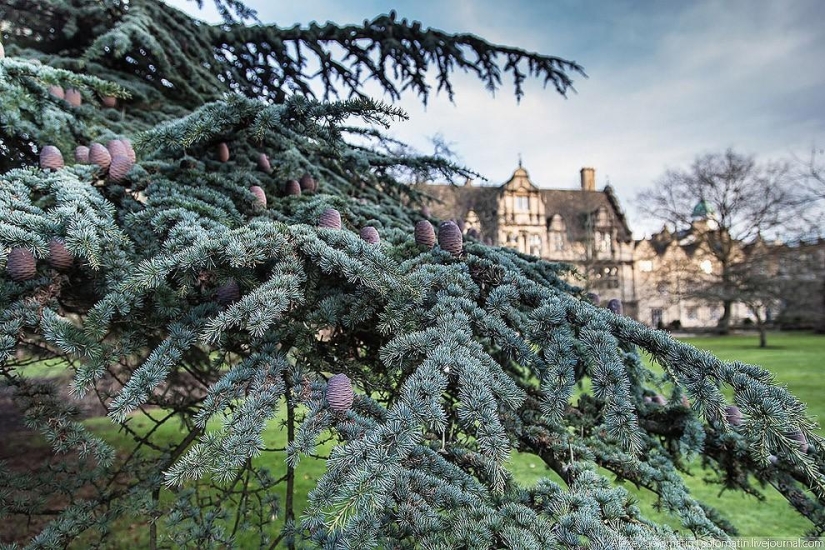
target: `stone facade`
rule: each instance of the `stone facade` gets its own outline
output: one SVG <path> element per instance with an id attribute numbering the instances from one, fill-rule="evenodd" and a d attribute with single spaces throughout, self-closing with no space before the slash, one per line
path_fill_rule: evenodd
<path id="1" fill-rule="evenodd" d="M 724 311 L 721 300 L 698 292 L 708 281 L 719 281 L 721 274 L 720 264 L 708 248 L 718 232 L 711 207 L 702 200 L 697 202 L 691 226 L 672 231 L 665 229 L 649 238 L 634 241 L 624 213 L 611 186 L 596 191 L 594 168 L 581 168 L 579 189 L 554 189 L 538 187 L 520 165 L 507 182 L 497 186 L 431 184 L 421 185 L 420 190 L 432 197 L 429 209 L 436 218 L 457 220 L 464 233 L 490 244 L 510 247 L 522 253 L 553 261 L 566 263 L 576 268 L 571 283 L 597 295 L 602 306 L 614 298 L 621 301 L 624 314 L 652 327 L 694 329 L 715 327 Z M 776 299 L 766 301 L 759 314 L 769 321 L 787 319 L 790 326 L 825 327 L 825 241 L 792 247 L 759 242 L 744 246 L 733 242 L 740 255 L 753 255 L 758 247 L 763 255 L 769 247 L 769 266 L 772 276 L 784 282 Z M 754 315 L 743 303 L 733 303 L 729 323 L 735 327 Z"/>
<path id="2" fill-rule="evenodd" d="M 636 242 L 634 254 L 637 289 L 637 320 L 656 328 L 682 328 L 689 329 L 715 327 L 723 314 L 723 307 L 721 301 L 709 299 L 700 299 L 698 290 L 710 281 L 719 280 L 721 274 L 720 263 L 708 249 L 707 232 L 716 230 L 708 219 L 696 219 L 689 228 L 671 232 L 666 228 L 649 238 Z M 748 316 L 748 310 L 741 304 L 733 303 L 731 314 L 731 325 L 735 326 Z"/>
<path id="3" fill-rule="evenodd" d="M 500 186 L 450 185 L 426 185 L 421 188 L 434 198 L 430 207 L 432 214 L 443 219 L 454 219 L 463 223 L 464 231 L 492 244 L 514 248 L 520 252 L 553 261 L 564 262 L 575 266 L 582 275 L 570 281 L 598 295 L 603 305 L 613 298 L 621 300 L 626 314 L 636 317 L 636 291 L 634 283 L 634 242 L 624 214 L 611 187 L 607 186 L 601 191 L 596 190 L 594 168 L 581 169 L 581 188 L 571 190 L 540 188 L 532 182 L 527 171 L 520 165 L 510 179 Z"/>

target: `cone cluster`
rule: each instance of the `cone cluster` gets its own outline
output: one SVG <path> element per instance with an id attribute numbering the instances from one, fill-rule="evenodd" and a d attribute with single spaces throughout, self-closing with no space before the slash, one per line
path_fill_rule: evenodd
<path id="1" fill-rule="evenodd" d="M 123 181 L 136 162 L 136 155 L 129 139 L 112 139 L 104 146 L 99 143 L 93 143 L 88 146 L 78 146 L 75 150 L 74 155 L 76 162 L 83 164 L 94 164 L 104 171 L 108 171 L 109 178 L 115 182 Z"/>

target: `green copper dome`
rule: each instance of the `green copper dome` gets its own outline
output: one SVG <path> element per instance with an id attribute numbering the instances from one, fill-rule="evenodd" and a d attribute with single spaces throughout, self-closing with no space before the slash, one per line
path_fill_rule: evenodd
<path id="1" fill-rule="evenodd" d="M 715 212 L 712 206 L 711 206 L 704 198 L 697 203 L 692 212 L 692 218 L 706 218 L 714 214 Z"/>

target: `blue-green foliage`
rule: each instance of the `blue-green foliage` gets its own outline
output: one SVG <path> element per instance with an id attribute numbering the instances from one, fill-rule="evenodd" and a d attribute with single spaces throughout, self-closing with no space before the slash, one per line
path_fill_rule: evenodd
<path id="1" fill-rule="evenodd" d="M 135 115 L 128 102 L 116 124 L 87 105 L 81 112 L 49 96 L 45 87 L 59 82 L 79 87 L 91 102 L 94 92 L 129 97 L 122 87 L 100 79 L 35 64 L 22 55 L 0 59 L 0 91 L 4 91 L 3 146 L 17 148 L 13 169 L 0 174 L 0 270 L 12 248 L 26 248 L 37 258 L 37 275 L 25 281 L 0 278 L 0 379 L 13 389 L 28 426 L 45 434 L 69 474 L 55 482 L 46 470 L 14 472 L 0 464 L 0 517 L 39 516 L 48 509 L 38 483 L 72 496 L 28 547 L 59 548 L 80 536 L 105 540 L 112 520 L 130 513 L 148 516 L 167 542 L 210 547 L 232 546 L 242 530 L 257 530 L 262 547 L 274 542 L 329 548 L 635 548 L 690 547 L 695 537 L 725 538 L 734 531 L 722 514 L 690 497 L 679 471 L 697 452 L 722 473 L 727 486 L 755 493 L 754 481 L 775 484 L 820 534 L 824 528 L 822 443 L 802 404 L 758 367 L 722 361 L 585 301 L 561 278 L 567 268 L 467 239 L 461 256 L 415 244 L 412 231 L 425 198 L 420 189 L 401 184 L 399 173 L 467 173 L 445 160 L 393 152 L 376 129 L 404 116 L 397 109 L 363 98 L 324 104 L 299 95 L 261 101 L 223 88 L 206 65 L 190 69 L 202 79 L 176 87 L 172 59 L 187 53 L 164 34 L 152 35 L 154 9 L 173 21 L 183 16 L 150 2 L 134 2 L 134 10 L 89 45 L 83 59 L 136 93 Z M 98 394 L 112 419 L 137 441 L 136 452 L 124 457 L 85 430 L 74 409 L 52 386 L 20 376 L 20 363 L 32 354 L 66 358 L 73 371 L 73 395 Z M 137 165 L 117 184 L 96 166 L 72 164 L 53 173 L 31 166 L 31 145 L 58 144 L 68 160 L 75 145 L 106 137 L 129 137 L 139 145 Z M 680 519 L 680 533 L 645 520 L 624 489 L 615 487 L 597 466 L 658 494 L 662 508 Z M 316 454 L 322 438 L 336 440 L 302 517 L 297 516 L 291 491 L 303 456 Z M 562 480 L 521 487 L 507 469 L 512 450 L 536 454 Z M 333 410 L 326 398 L 327 379 L 342 372 L 352 380 L 356 395 L 349 410 Z M 109 56 L 134 54 L 136 41 L 157 61 L 158 78 L 147 78 L 147 59 L 128 72 L 105 65 Z M 267 450 L 261 433 L 285 409 L 288 447 Z M 49 242 L 62 238 L 76 265 L 66 272 L 49 267 Z M 288 468 L 282 479 L 256 467 L 254 458 L 263 452 L 280 452 Z M 318 191 L 295 196 L 284 194 L 284 183 L 306 173 L 317 181 Z M 197 108 L 152 111 L 148 100 L 159 94 L 182 103 L 213 100 Z M 158 444 L 153 433 L 169 422 L 180 422 L 180 435 L 173 445 Z M 725 385 L 746 419 L 735 428 L 725 418 Z M 320 214 L 331 207 L 341 212 L 342 229 L 318 227 Z M 646 350 L 665 370 L 659 379 L 643 367 L 638 350 Z M 368 224 L 379 230 L 380 245 L 361 240 L 357 231 Z M 139 410 L 153 420 L 147 434 L 130 425 Z M 269 154 L 272 172 L 254 168 L 261 151 Z M 221 299 L 227 284 L 238 285 L 238 300 Z M 228 143 L 230 160 L 221 163 L 214 149 Z M 258 204 L 251 186 L 263 188 L 269 205 Z M 669 387 L 670 405 L 649 401 Z M 807 454 L 792 436 L 799 431 L 811 444 Z M 26 135 L 24 147 L 6 136 Z M 285 502 L 275 495 L 283 484 Z"/>

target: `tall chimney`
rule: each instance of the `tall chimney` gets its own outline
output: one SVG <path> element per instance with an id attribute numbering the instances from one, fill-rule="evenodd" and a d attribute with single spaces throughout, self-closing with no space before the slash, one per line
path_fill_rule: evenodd
<path id="1" fill-rule="evenodd" d="M 583 191 L 595 191 L 595 169 L 593 168 L 585 167 L 580 170 L 581 178 L 581 187 Z"/>

